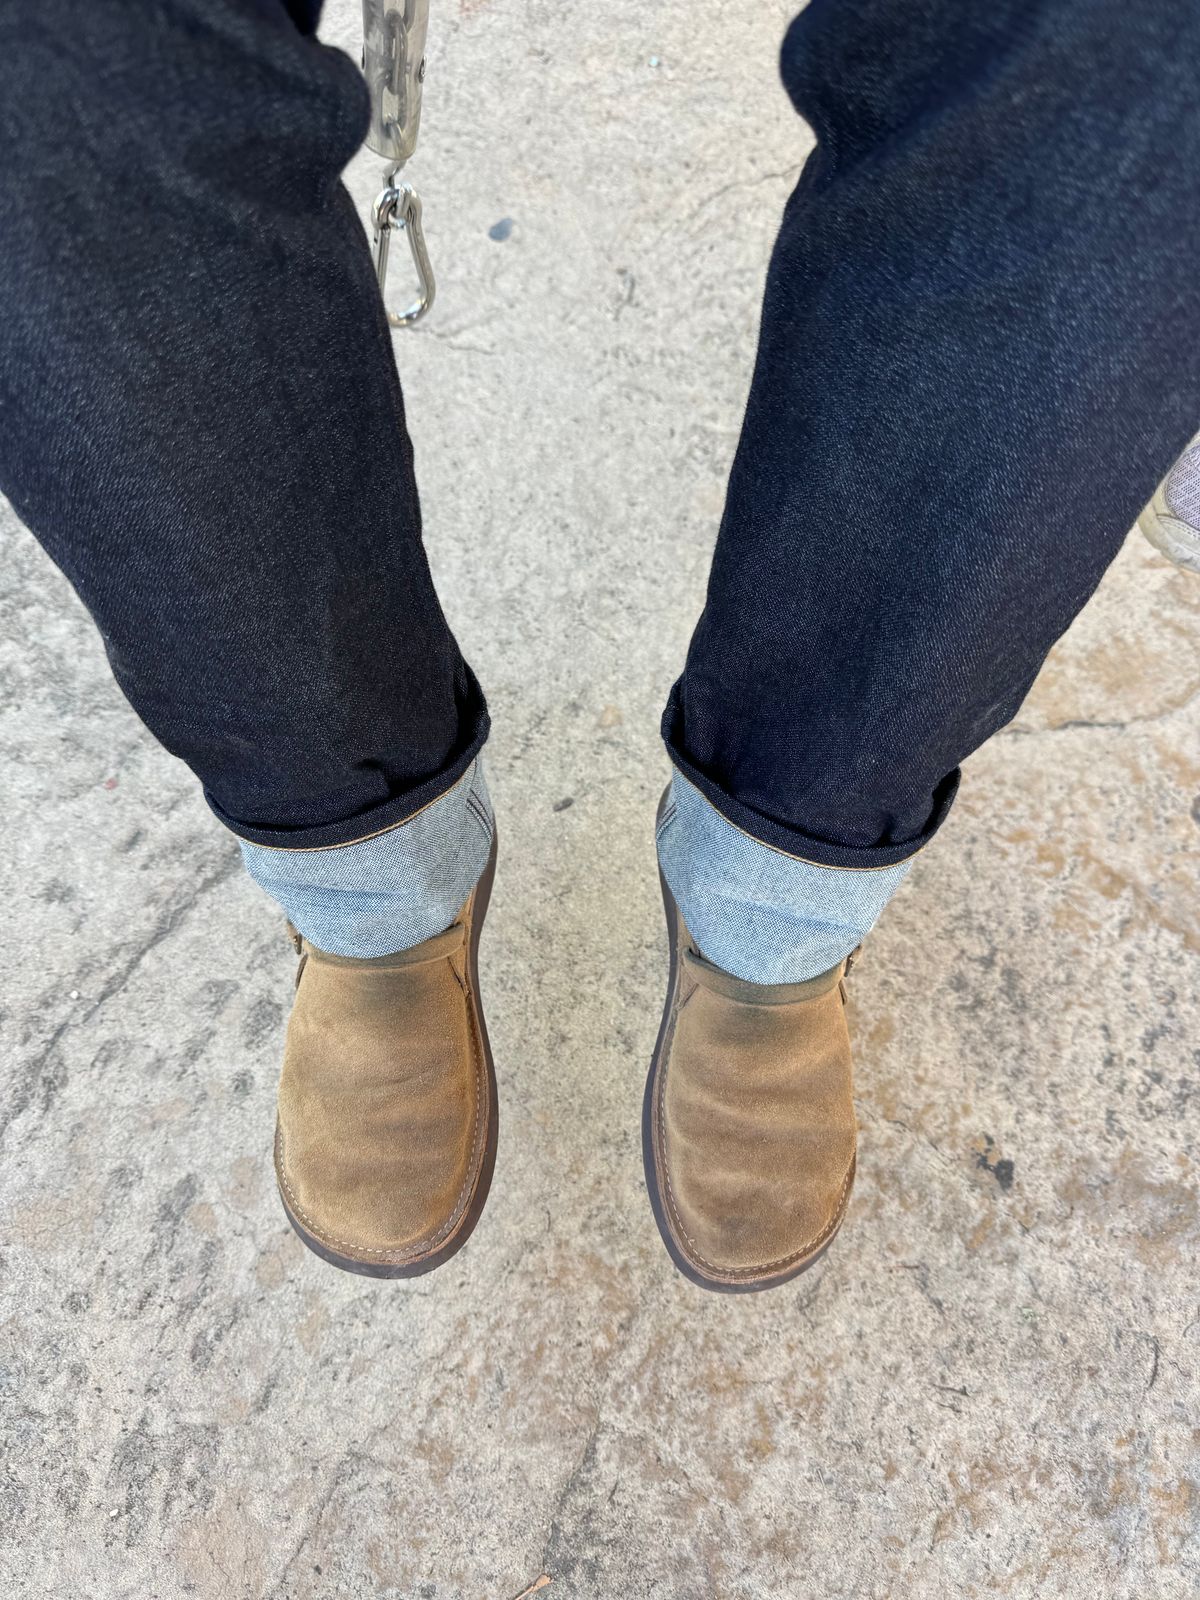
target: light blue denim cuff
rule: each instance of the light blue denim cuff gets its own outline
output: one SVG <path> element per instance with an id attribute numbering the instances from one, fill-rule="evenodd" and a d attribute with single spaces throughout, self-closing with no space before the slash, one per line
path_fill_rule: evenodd
<path id="1" fill-rule="evenodd" d="M 786 854 L 751 837 L 722 816 L 689 780 L 675 769 L 669 797 L 657 829 L 659 866 L 697 947 L 710 962 L 747 981 L 768 984 L 801 982 L 832 969 L 862 941 L 907 873 L 912 859 L 882 868 L 852 869 L 823 867 Z"/>
<path id="2" fill-rule="evenodd" d="M 488 861 L 495 821 L 479 757 L 454 787 L 404 822 L 365 839 L 341 846 L 302 850 L 275 849 L 239 840 L 244 862 L 252 878 L 282 907 L 294 926 L 316 947 L 332 954 L 369 958 L 406 950 L 447 928 L 465 903 Z"/>

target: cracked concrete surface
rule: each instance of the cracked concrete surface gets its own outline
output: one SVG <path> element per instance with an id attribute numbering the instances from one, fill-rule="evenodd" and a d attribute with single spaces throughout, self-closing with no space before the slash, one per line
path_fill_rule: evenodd
<path id="1" fill-rule="evenodd" d="M 764 265 L 780 206 L 809 144 L 774 77 L 789 2 L 730 0 L 701 27 L 693 7 L 434 0 L 423 145 L 415 163 L 442 288 L 435 320 L 397 343 L 418 453 L 431 556 L 448 609 L 493 702 L 492 782 L 505 846 L 482 960 L 505 1119 L 496 1182 L 480 1230 L 447 1269 L 405 1286 L 346 1278 L 306 1255 L 284 1222 L 270 1175 L 273 1093 L 293 963 L 276 914 L 248 881 L 189 778 L 133 721 L 82 609 L 9 513 L 3 518 L 5 918 L 0 1566 L 15 1597 L 510 1600 L 546 1573 L 548 1600 L 816 1600 L 959 1596 L 1188 1598 L 1200 1587 L 1198 1162 L 1200 588 L 1132 537 L 1087 612 L 1054 654 L 1018 722 L 970 762 L 959 806 L 878 929 L 852 985 L 862 1139 L 857 1189 L 844 1235 L 814 1272 L 770 1297 L 711 1298 L 675 1276 L 659 1243 L 640 1181 L 638 1104 L 665 983 L 665 946 L 650 835 L 664 770 L 655 724 L 698 607 L 748 376 Z M 339 0 L 328 25 L 352 39 L 353 5 Z M 377 174 L 362 161 L 352 183 L 364 204 Z"/>

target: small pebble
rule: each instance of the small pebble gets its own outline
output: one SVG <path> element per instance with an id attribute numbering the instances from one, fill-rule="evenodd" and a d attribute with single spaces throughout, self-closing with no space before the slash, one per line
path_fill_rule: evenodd
<path id="1" fill-rule="evenodd" d="M 512 232 L 514 224 L 512 217 L 504 217 L 495 223 L 488 231 L 488 237 L 497 242 L 502 242 L 508 239 Z"/>

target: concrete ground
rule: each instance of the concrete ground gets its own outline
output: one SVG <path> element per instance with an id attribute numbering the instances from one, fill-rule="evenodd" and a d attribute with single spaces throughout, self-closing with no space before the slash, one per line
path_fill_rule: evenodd
<path id="1" fill-rule="evenodd" d="M 852 986 L 862 1138 L 857 1189 L 844 1235 L 814 1272 L 769 1297 L 708 1297 L 673 1273 L 641 1186 L 639 1101 L 664 989 L 666 953 L 650 835 L 664 767 L 655 724 L 698 608 L 751 361 L 763 268 L 779 210 L 809 144 L 775 80 L 775 51 L 793 0 L 724 0 L 702 24 L 685 3 L 435 0 L 423 143 L 416 162 L 442 293 L 433 321 L 396 341 L 418 450 L 431 556 L 451 618 L 493 702 L 491 773 L 505 849 L 482 960 L 505 1118 L 497 1178 L 480 1230 L 448 1268 L 410 1285 L 375 1284 L 324 1268 L 290 1233 L 269 1166 L 275 1078 L 294 962 L 276 914 L 250 883 L 187 772 L 153 745 L 113 686 L 88 618 L 26 533 L 5 513 L 3 1140 L 3 1593 L 16 1597 L 510 1600 L 547 1574 L 546 1600 L 892 1600 L 947 1596 L 1187 1598 L 1200 1586 L 1198 1162 L 1200 587 L 1132 538 L 1087 612 L 1054 654 L 1020 720 L 971 761 L 956 812 L 883 921 Z M 354 0 L 338 0 L 329 28 L 350 42 Z M 376 184 L 373 161 L 353 173 L 363 203 Z"/>

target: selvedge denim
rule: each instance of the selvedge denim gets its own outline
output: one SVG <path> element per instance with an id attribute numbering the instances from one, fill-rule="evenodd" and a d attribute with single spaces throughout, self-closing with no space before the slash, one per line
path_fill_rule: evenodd
<path id="1" fill-rule="evenodd" d="M 1200 205 L 1200 10 L 1186 0 L 997 0 L 983 8 L 948 0 L 813 0 L 784 42 L 783 81 L 819 139 L 785 214 L 767 280 L 758 357 L 703 613 L 662 724 L 676 772 L 736 833 L 723 833 L 694 805 L 679 809 L 664 856 L 686 918 L 708 929 L 740 975 L 803 979 L 845 868 L 843 938 L 866 916 L 858 872 L 905 864 L 947 814 L 963 758 L 1014 714 L 1049 648 L 1092 591 L 1132 521 L 1200 418 Z M 400 390 L 365 243 L 338 176 L 366 129 L 366 94 L 353 62 L 315 42 L 316 0 L 10 0 L 0 11 L 0 116 L 8 144 L 0 179 L 4 298 L 0 327 L 0 484 L 95 615 L 120 685 L 153 732 L 195 770 L 215 811 L 247 844 L 305 855 L 313 869 L 262 872 L 309 917 L 323 894 L 348 914 L 361 891 L 364 941 L 378 940 L 369 863 L 413 881 L 396 856 L 421 830 L 382 841 L 473 773 L 488 727 L 486 703 L 448 628 L 429 579 Z M 721 933 L 704 909 L 726 896 L 734 856 L 754 841 L 776 854 L 744 868 L 759 888 Z M 344 885 L 312 852 L 351 845 Z M 72 107 L 71 160 L 64 167 L 62 107 Z M 832 875 L 777 874 L 781 857 Z M 50 224 L 70 201 L 70 232 Z"/>
<path id="2" fill-rule="evenodd" d="M 677 770 L 655 832 L 659 865 L 693 940 L 709 961 L 740 978 L 763 984 L 794 983 L 829 971 L 861 944 L 911 867 L 911 858 L 891 865 L 857 869 L 831 868 L 805 861 L 767 845 L 736 827 Z"/>
<path id="3" fill-rule="evenodd" d="M 464 905 L 488 861 L 495 823 L 480 757 L 449 790 L 407 819 L 363 840 L 340 846 L 305 850 L 273 848 L 243 840 L 240 847 L 248 872 L 286 912 L 293 925 L 316 947 L 328 953 L 361 958 L 383 956 L 411 948 L 447 928 Z"/>

